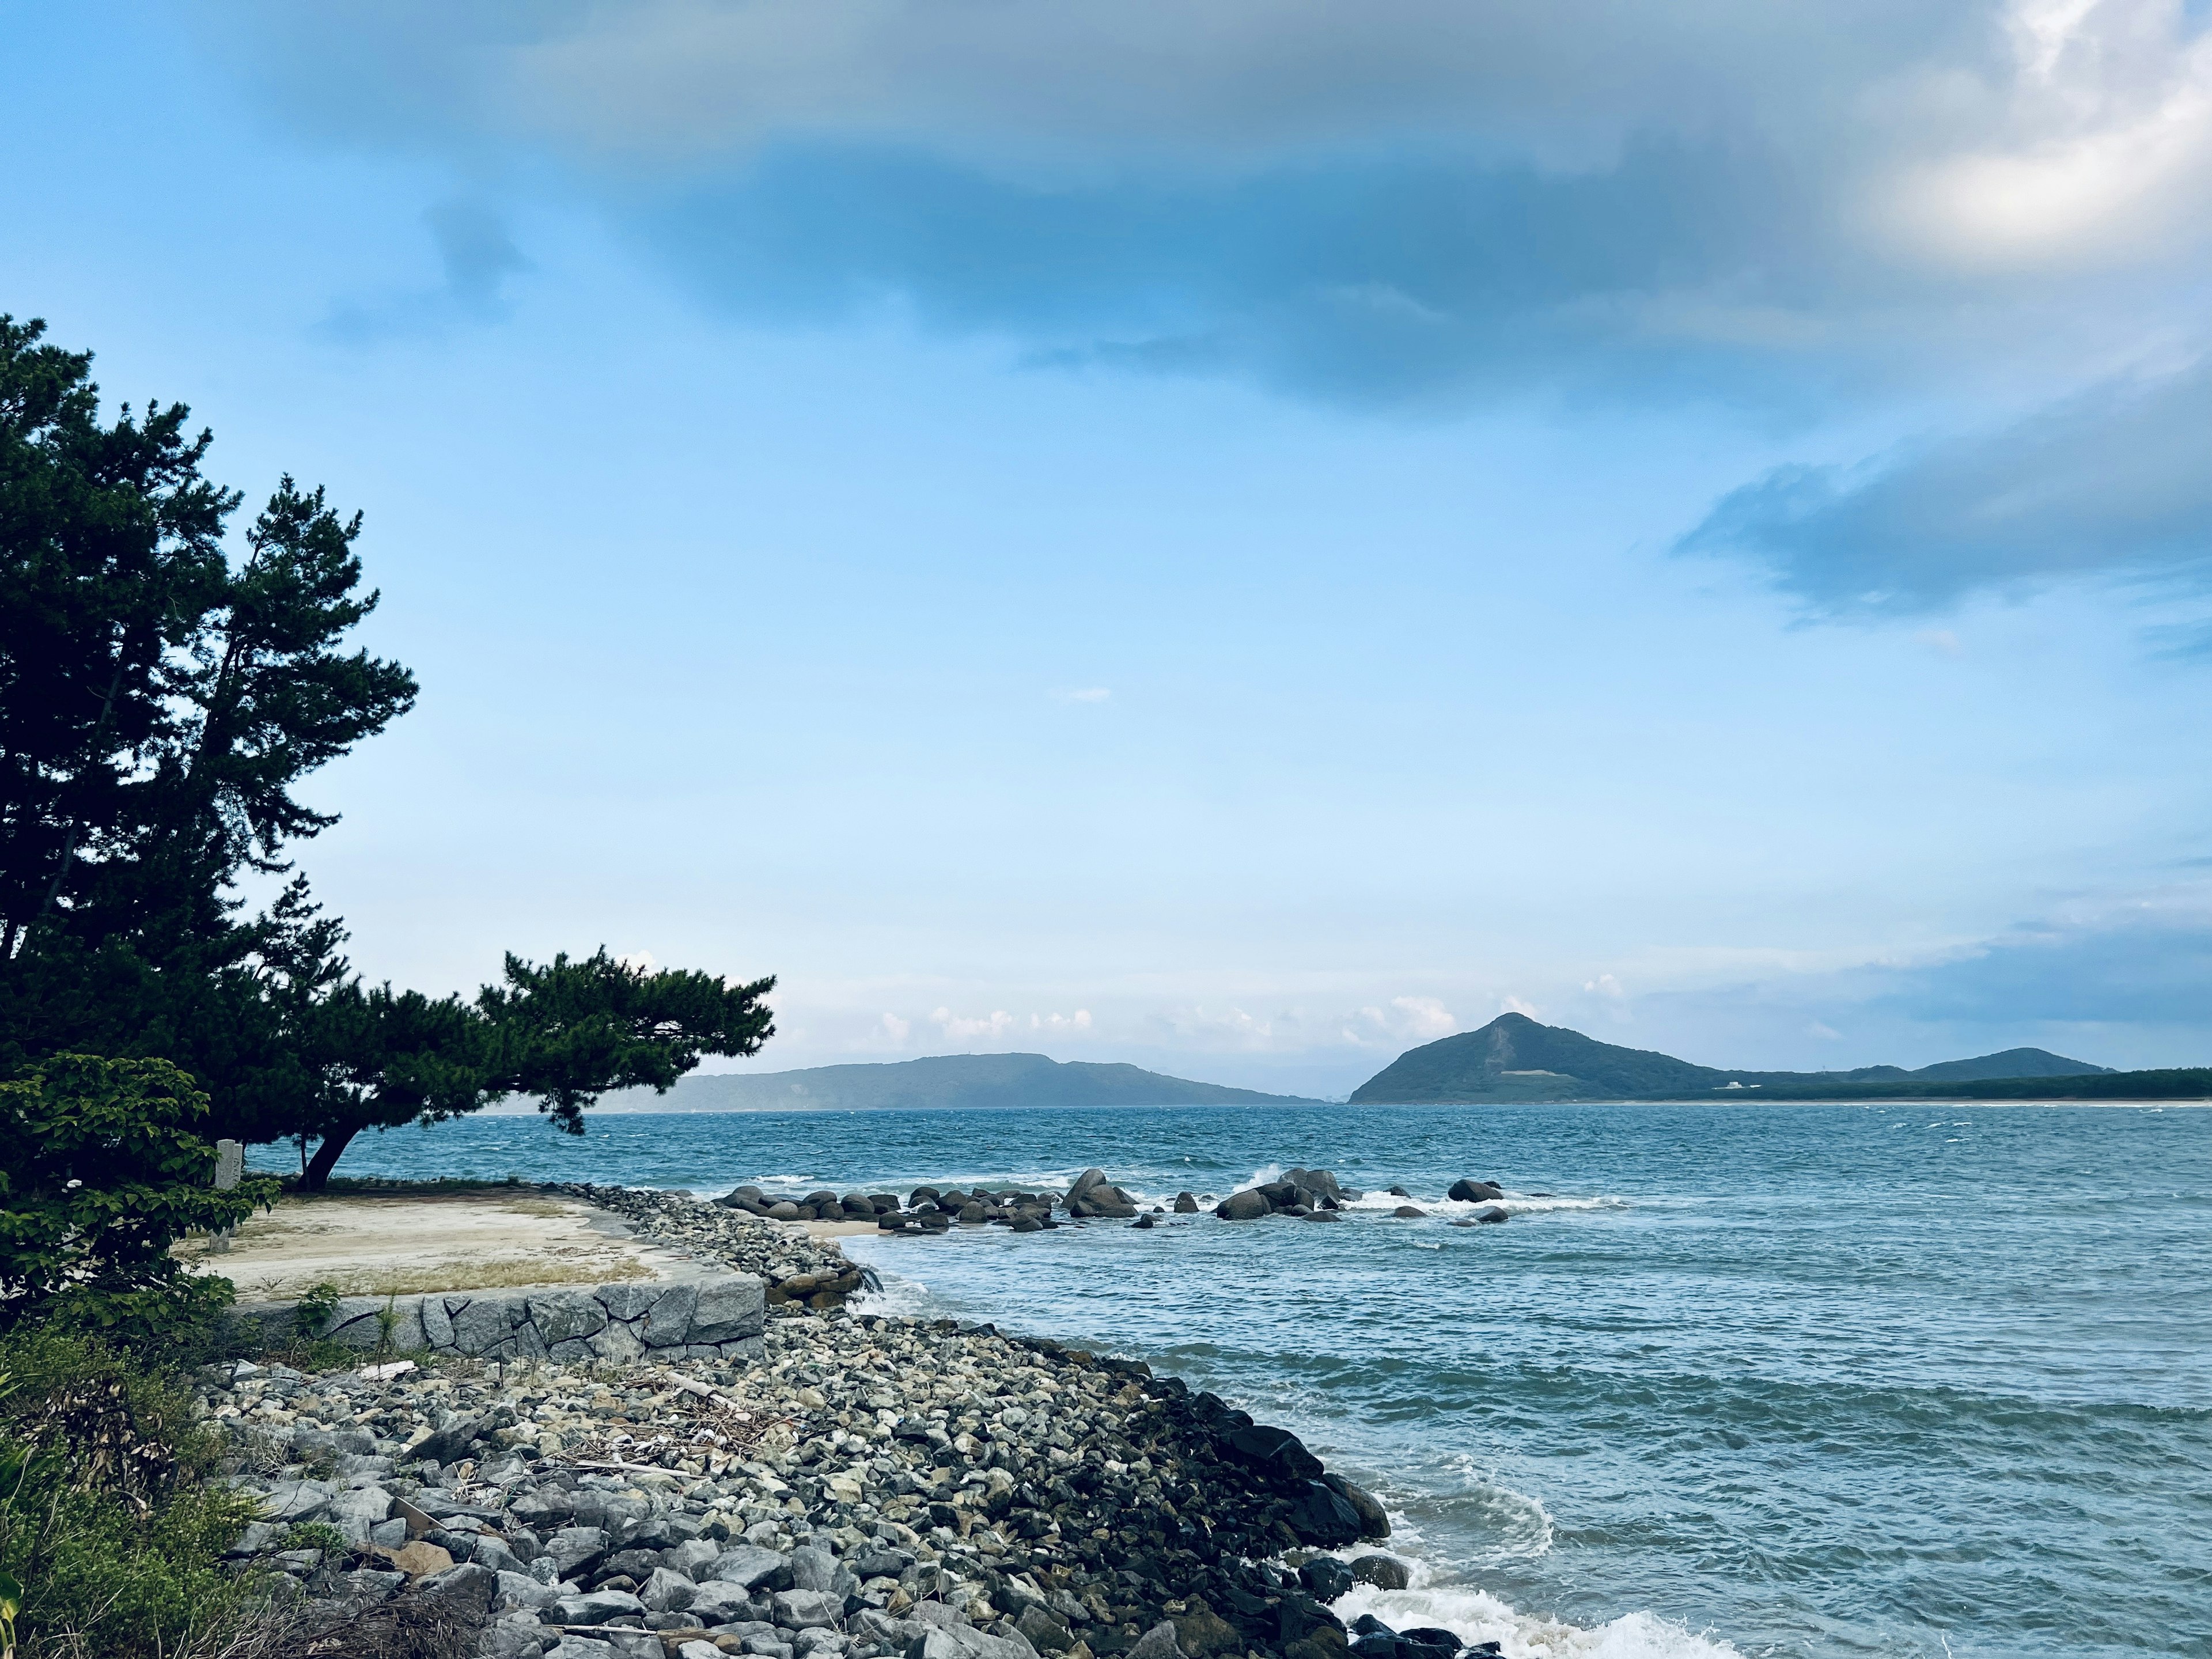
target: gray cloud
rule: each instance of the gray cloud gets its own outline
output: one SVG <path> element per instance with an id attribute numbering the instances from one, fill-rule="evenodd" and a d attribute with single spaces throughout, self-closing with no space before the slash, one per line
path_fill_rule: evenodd
<path id="1" fill-rule="evenodd" d="M 438 331 L 459 320 L 491 321 L 507 314 L 505 288 L 509 278 L 529 269 L 529 263 L 512 239 L 499 212 L 475 198 L 453 198 L 434 204 L 422 216 L 442 268 L 443 282 L 434 287 L 344 301 L 336 307 L 322 325 L 325 332 L 338 338 L 359 342 Z"/>
<path id="2" fill-rule="evenodd" d="M 1784 586 L 1823 612 L 1899 613 L 1929 610 L 1970 591 L 2080 574 L 2176 576 L 2199 582 L 2212 570 L 2212 362 L 2179 374 L 2106 385 L 1999 431 L 1913 447 L 1850 468 L 1796 465 L 1781 468 L 1724 497 L 1680 545 L 1684 552 L 1742 554 L 1766 563 Z M 2185 652 L 2202 641 L 2201 629 L 2171 642 Z"/>

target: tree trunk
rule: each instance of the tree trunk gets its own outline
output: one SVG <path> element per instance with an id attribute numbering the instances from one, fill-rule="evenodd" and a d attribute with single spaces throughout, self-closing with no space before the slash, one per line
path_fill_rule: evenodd
<path id="1" fill-rule="evenodd" d="M 313 1192 L 324 1190 L 331 1170 L 353 1138 L 359 1133 L 359 1125 L 325 1133 L 313 1157 L 307 1164 L 301 1183 L 301 1190 Z"/>

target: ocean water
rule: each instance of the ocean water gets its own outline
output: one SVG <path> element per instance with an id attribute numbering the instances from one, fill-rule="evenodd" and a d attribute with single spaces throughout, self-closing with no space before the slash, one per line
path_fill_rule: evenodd
<path id="1" fill-rule="evenodd" d="M 607 1115 L 574 1139 L 532 1118 L 489 1117 L 363 1139 L 340 1172 L 575 1179 L 719 1192 L 741 1182 L 903 1192 L 920 1181 L 1062 1182 L 1094 1163 L 1147 1200 L 1231 1190 L 1291 1164 L 1324 1167 L 1379 1196 L 1339 1225 L 1177 1218 L 1148 1232 L 1111 1222 L 1018 1237 L 999 1229 L 848 1242 L 884 1279 L 887 1308 L 976 1318 L 1144 1358 L 1291 1428 L 1390 1507 L 1414 1586 L 1346 1602 L 1399 1626 L 1438 1622 L 1517 1656 L 2091 1656 L 2212 1654 L 2212 1112 L 2187 1107 L 1917 1104 L 1573 1105 Z M 1510 1193 L 1508 1225 L 1452 1229 L 1443 1190 L 1460 1175 L 1497 1180 Z M 1437 1213 L 1425 1221 L 1391 1220 L 1378 1190 L 1395 1182 Z"/>

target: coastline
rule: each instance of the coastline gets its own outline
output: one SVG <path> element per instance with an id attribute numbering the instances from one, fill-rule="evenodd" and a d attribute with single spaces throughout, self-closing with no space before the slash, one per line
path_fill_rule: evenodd
<path id="1" fill-rule="evenodd" d="M 1406 1565 L 1376 1549 L 1390 1527 L 1378 1504 L 1325 1468 L 1298 1441 L 1144 1365 L 977 1326 L 903 1318 L 848 1305 L 867 1276 L 842 1256 L 835 1235 L 875 1230 L 872 1224 L 769 1221 L 686 1196 L 626 1188 L 562 1187 L 623 1218 L 650 1243 L 761 1275 L 769 1288 L 763 1359 L 743 1370 L 709 1362 L 460 1364 L 309 1377 L 249 1366 L 211 1384 L 204 1402 L 259 1476 L 271 1516 L 240 1551 L 286 1572 L 306 1617 L 349 1621 L 404 1604 L 434 1603 L 483 1621 L 474 1650 L 494 1659 L 695 1659 L 740 1651 L 784 1659 L 1030 1659 L 1042 1654 L 1076 1659 L 1448 1659 L 1465 1644 L 1441 1628 L 1395 1633 L 1370 1618 L 1350 1628 L 1328 1608 L 1360 1583 L 1402 1589 Z M 349 1551 L 295 1547 L 284 1527 L 320 1524 L 343 1532 Z"/>

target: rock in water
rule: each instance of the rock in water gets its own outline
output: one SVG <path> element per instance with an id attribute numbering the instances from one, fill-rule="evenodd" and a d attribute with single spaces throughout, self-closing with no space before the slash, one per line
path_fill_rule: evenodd
<path id="1" fill-rule="evenodd" d="M 1454 1202 L 1479 1202 L 1503 1200 L 1503 1191 L 1493 1183 L 1463 1178 L 1452 1185 L 1447 1195 Z"/>
<path id="2" fill-rule="evenodd" d="M 1381 1553 L 1355 1558 L 1350 1565 L 1351 1572 L 1356 1580 L 1387 1590 L 1401 1590 L 1407 1589 L 1411 1579 L 1406 1563 Z"/>
<path id="3" fill-rule="evenodd" d="M 1306 1562 L 1299 1570 L 1300 1580 L 1310 1595 L 1323 1603 L 1332 1602 L 1350 1593 L 1355 1582 L 1347 1565 L 1333 1557 L 1319 1556 Z"/>
<path id="4" fill-rule="evenodd" d="M 1199 1207 L 1194 1194 L 1187 1190 L 1177 1194 L 1174 1202 L 1174 1212 L 1178 1214 L 1194 1214 L 1198 1212 Z"/>
<path id="5" fill-rule="evenodd" d="M 1255 1188 L 1232 1194 L 1216 1207 L 1216 1214 L 1224 1219 L 1235 1221 L 1261 1218 L 1272 1213 L 1273 1207 L 1265 1195 Z"/>
<path id="6" fill-rule="evenodd" d="M 1425 1218 L 1428 1212 L 1413 1205 L 1401 1205 L 1394 1209 L 1392 1212 L 1394 1218 Z"/>
<path id="7" fill-rule="evenodd" d="M 1509 1218 L 1509 1212 L 1502 1208 L 1492 1207 L 1477 1212 L 1473 1218 L 1478 1224 L 1495 1224 L 1505 1223 Z"/>

